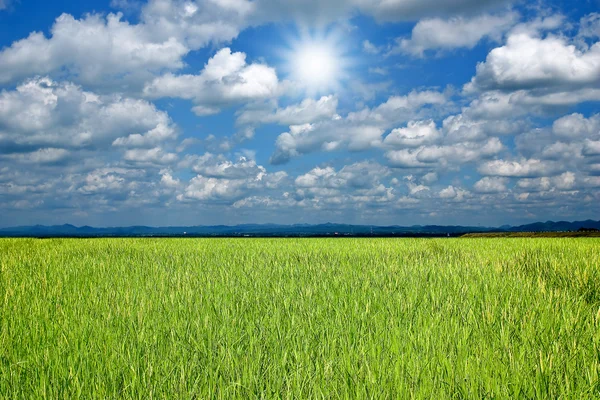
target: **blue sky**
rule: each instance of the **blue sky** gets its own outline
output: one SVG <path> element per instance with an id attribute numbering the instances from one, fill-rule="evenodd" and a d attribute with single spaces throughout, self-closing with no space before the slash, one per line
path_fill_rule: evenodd
<path id="1" fill-rule="evenodd" d="M 578 2 L 482 0 L 148 0 L 65 1 L 0 0 L 0 193 L 0 226 L 67 223 L 97 226 L 339 222 L 388 225 L 437 224 L 503 225 L 545 220 L 597 218 L 600 207 L 600 1 L 592 0 Z"/>

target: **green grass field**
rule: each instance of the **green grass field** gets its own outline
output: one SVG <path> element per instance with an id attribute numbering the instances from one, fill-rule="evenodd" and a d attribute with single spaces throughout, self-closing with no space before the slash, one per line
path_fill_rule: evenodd
<path id="1" fill-rule="evenodd" d="M 600 398 L 600 239 L 476 239 L 64 239 L 58 240 L 0 239 L 0 398 L 135 398 L 139 399 L 162 398 L 395 398 L 546 398 L 579 399 Z"/>

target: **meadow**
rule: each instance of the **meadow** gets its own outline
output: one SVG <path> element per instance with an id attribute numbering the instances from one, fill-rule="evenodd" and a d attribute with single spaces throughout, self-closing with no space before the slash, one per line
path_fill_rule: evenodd
<path id="1" fill-rule="evenodd" d="M 464 398 L 591 399 L 600 397 L 600 238 L 535 239 L 531 238 L 449 239 L 0 239 L 0 399 L 41 398 L 136 398 L 218 398 L 344 398 L 427 399 Z"/>

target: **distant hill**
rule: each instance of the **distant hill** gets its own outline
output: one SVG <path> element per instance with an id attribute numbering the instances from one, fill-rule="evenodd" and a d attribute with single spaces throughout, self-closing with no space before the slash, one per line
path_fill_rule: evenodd
<path id="1" fill-rule="evenodd" d="M 600 221 L 587 220 L 585 221 L 571 222 L 563 221 L 553 222 L 555 221 L 540 222 L 524 225 L 514 227 L 510 227 L 507 231 L 516 232 L 557 232 L 576 231 L 582 228 L 595 229 L 600 229 Z"/>
<path id="2" fill-rule="evenodd" d="M 559 232 L 576 231 L 583 228 L 588 229 L 600 229 L 600 221 L 587 220 L 577 222 L 555 221 L 540 222 L 518 226 L 511 226 L 491 227 L 420 225 L 410 226 L 380 226 L 337 224 L 330 223 L 311 225 L 306 224 L 288 225 L 264 224 L 248 224 L 232 226 L 219 225 L 211 226 L 154 227 L 142 226 L 98 228 L 87 226 L 78 227 L 69 224 L 52 226 L 45 226 L 41 225 L 4 228 L 0 229 L 0 237 L 152 237 L 161 236 L 172 237 L 187 236 L 210 237 L 242 237 L 246 236 L 265 237 L 283 237 L 292 236 L 296 237 L 323 236 L 387 236 L 412 237 L 425 236 L 459 236 L 469 233 L 504 232 Z"/>

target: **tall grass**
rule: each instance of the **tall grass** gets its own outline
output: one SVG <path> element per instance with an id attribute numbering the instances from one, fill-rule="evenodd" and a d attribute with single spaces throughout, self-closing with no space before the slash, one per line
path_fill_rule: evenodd
<path id="1" fill-rule="evenodd" d="M 4 239 L 0 243 L 0 398 L 412 398 L 548 398 L 583 399 L 600 397 L 600 239 L 443 239 L 439 240 L 379 239 L 144 239 L 48 240 Z"/>

